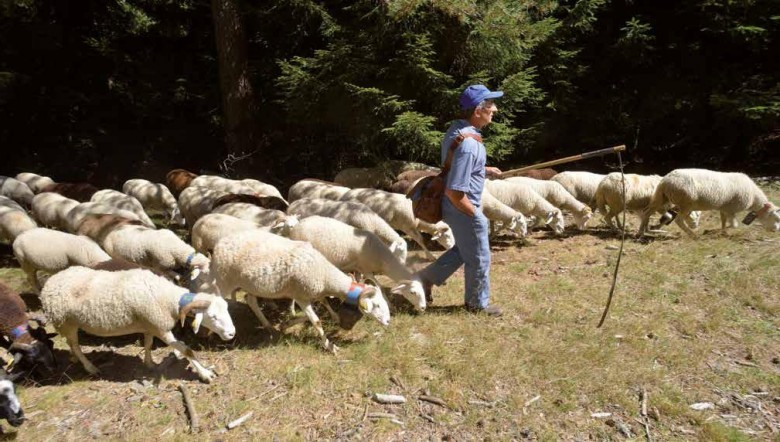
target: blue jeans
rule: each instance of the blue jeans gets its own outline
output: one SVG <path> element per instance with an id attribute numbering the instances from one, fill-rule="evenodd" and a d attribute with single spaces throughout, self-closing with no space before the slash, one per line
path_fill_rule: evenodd
<path id="1" fill-rule="evenodd" d="M 417 273 L 424 280 L 435 285 L 442 285 L 461 265 L 465 265 L 465 304 L 470 307 L 479 308 L 486 308 L 489 304 L 489 295 L 490 287 L 489 282 L 490 252 L 488 236 L 488 221 L 479 208 L 474 217 L 466 215 L 453 206 L 445 195 L 442 205 L 443 219 L 451 228 L 455 239 L 455 246 L 444 253 L 434 262 Z"/>

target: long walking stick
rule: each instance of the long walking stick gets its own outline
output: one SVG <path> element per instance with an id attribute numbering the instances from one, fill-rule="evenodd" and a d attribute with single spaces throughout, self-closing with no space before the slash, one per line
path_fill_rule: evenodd
<path id="1" fill-rule="evenodd" d="M 523 172 L 530 170 L 552 166 L 581 160 L 610 154 L 625 151 L 626 147 L 625 145 L 621 145 L 584 153 L 541 163 L 507 171 L 501 174 L 501 178 L 507 178 L 519 175 Z"/>

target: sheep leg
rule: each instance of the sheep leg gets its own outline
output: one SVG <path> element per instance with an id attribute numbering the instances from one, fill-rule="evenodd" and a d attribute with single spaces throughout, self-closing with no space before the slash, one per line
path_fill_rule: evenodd
<path id="1" fill-rule="evenodd" d="M 180 352 L 187 358 L 194 368 L 198 375 L 204 382 L 209 383 L 215 378 L 213 372 L 203 366 L 196 358 L 194 353 L 187 345 L 182 342 L 177 340 L 171 331 L 158 335 L 158 337 L 169 346 Z"/>
<path id="2" fill-rule="evenodd" d="M 338 314 L 333 309 L 330 304 L 330 303 L 327 298 L 323 299 L 323 303 L 326 309 L 330 315 L 333 321 L 337 323 L 340 323 L 340 318 Z"/>
<path id="3" fill-rule="evenodd" d="M 321 338 L 324 349 L 331 352 L 335 354 L 338 350 L 337 346 L 328 340 L 320 321 L 313 308 L 310 302 L 304 304 L 299 302 L 299 304 Z"/>
<path id="4" fill-rule="evenodd" d="M 28 282 L 35 292 L 40 294 L 41 288 L 40 284 L 37 278 L 37 270 L 32 266 L 26 263 L 22 263 L 22 268 L 26 274 Z"/>
<path id="5" fill-rule="evenodd" d="M 728 216 L 725 212 L 721 211 L 720 213 L 721 223 L 721 228 L 724 232 L 729 227 Z"/>
<path id="6" fill-rule="evenodd" d="M 96 375 L 100 372 L 98 368 L 93 365 L 85 356 L 82 352 L 78 340 L 78 328 L 73 328 L 75 329 L 65 331 L 63 330 L 67 342 L 71 350 L 71 352 L 83 366 L 88 373 Z"/>
<path id="7" fill-rule="evenodd" d="M 435 256 L 429 251 L 425 245 L 424 240 L 421 234 L 417 230 L 413 230 L 409 232 L 404 232 L 408 235 L 425 251 L 427 259 L 431 260 L 435 260 Z"/>
<path id="8" fill-rule="evenodd" d="M 154 366 L 154 362 L 152 358 L 151 349 L 153 341 L 154 336 L 151 334 L 144 334 L 144 348 L 145 352 L 144 363 L 148 368 L 152 368 Z"/>
<path id="9" fill-rule="evenodd" d="M 679 227 L 691 237 L 693 238 L 697 238 L 697 234 L 691 229 L 686 225 L 685 220 L 689 215 L 691 211 L 681 211 L 675 219 L 675 221 Z"/>
<path id="10" fill-rule="evenodd" d="M 271 324 L 264 315 L 258 304 L 256 297 L 248 293 L 245 298 L 250 308 L 255 314 L 258 318 L 261 323 L 263 328 L 267 329 L 271 329 L 273 328 Z"/>

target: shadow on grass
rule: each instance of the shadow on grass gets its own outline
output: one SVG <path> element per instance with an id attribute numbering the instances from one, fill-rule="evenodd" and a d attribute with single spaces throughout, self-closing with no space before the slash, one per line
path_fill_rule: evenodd
<path id="1" fill-rule="evenodd" d="M 11 244 L 0 243 L 0 268 L 19 268 L 20 266 L 13 253 L 13 250 Z"/>

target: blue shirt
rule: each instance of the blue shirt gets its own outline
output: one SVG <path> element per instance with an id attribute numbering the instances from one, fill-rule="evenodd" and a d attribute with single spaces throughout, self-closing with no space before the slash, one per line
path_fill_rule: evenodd
<path id="1" fill-rule="evenodd" d="M 452 164 L 446 178 L 446 188 L 464 192 L 475 207 L 480 207 L 485 178 L 486 150 L 483 144 L 472 138 L 466 138 L 454 151 Z M 457 120 L 450 125 L 445 134 L 441 147 L 441 164 L 444 165 L 451 143 L 459 132 L 479 134 L 478 130 L 472 126 L 465 120 Z"/>

